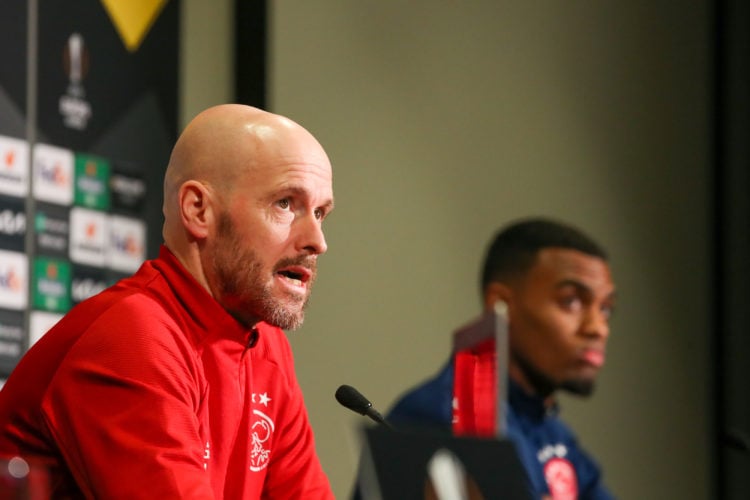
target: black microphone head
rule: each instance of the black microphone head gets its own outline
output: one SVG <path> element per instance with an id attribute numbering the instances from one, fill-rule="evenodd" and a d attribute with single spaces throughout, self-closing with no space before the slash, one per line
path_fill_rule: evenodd
<path id="1" fill-rule="evenodd" d="M 362 415 L 366 415 L 372 406 L 371 402 L 366 399 L 361 393 L 354 388 L 348 385 L 341 385 L 337 390 L 335 394 L 336 400 L 342 405 Z"/>

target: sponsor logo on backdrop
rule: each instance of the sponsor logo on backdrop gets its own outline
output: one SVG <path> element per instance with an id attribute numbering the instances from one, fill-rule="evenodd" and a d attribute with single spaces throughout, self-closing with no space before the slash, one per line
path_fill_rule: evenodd
<path id="1" fill-rule="evenodd" d="M 21 310 L 25 309 L 28 303 L 28 258 L 22 253 L 0 250 L 0 308 L 5 308 L 15 310 Z"/>
<path id="2" fill-rule="evenodd" d="M 145 201 L 146 187 L 145 181 L 141 178 L 136 176 L 121 173 L 114 170 L 110 178 L 111 200 L 112 207 L 118 209 L 136 213 L 140 211 Z"/>
<path id="3" fill-rule="evenodd" d="M 110 208 L 110 193 L 109 188 L 110 166 L 108 161 L 94 156 L 82 154 L 75 154 L 75 179 L 74 200 L 76 205 L 102 210 L 106 210 Z"/>
<path id="4" fill-rule="evenodd" d="M 34 272 L 33 303 L 34 307 L 39 309 L 56 312 L 65 312 L 71 307 L 70 292 L 70 285 L 71 271 L 69 262 L 56 259 L 50 259 L 41 257 L 34 260 Z"/>
<path id="5" fill-rule="evenodd" d="M 23 352 L 24 337 L 23 322 L 23 313 L 16 311 L 0 311 L 0 375 L 8 375 L 20 358 Z"/>
<path id="6" fill-rule="evenodd" d="M 25 251 L 26 217 L 25 208 L 23 199 L 10 197 L 4 197 L 0 196 L 0 248 L 21 252 Z"/>
<path id="7" fill-rule="evenodd" d="M 20 324 L 9 324 L 1 319 L 0 320 L 0 340 L 5 341 L 21 341 L 23 338 L 23 330 Z"/>
<path id="8" fill-rule="evenodd" d="M 53 256 L 68 258 L 68 247 L 70 228 L 70 223 L 69 221 L 70 213 L 69 209 L 59 206 L 39 203 L 37 207 L 36 213 L 34 217 L 34 227 L 36 246 L 39 252 Z"/>
<path id="9" fill-rule="evenodd" d="M 64 316 L 62 314 L 44 311 L 33 311 L 30 313 L 29 324 L 29 348 L 35 343 Z"/>
<path id="10" fill-rule="evenodd" d="M 33 193 L 35 198 L 39 200 L 62 205 L 71 205 L 73 200 L 74 155 L 72 151 L 44 144 L 35 144 L 32 151 L 33 163 Z"/>
<path id="11" fill-rule="evenodd" d="M 107 217 L 105 213 L 78 207 L 74 207 L 71 211 L 70 218 L 70 258 L 73 262 L 102 268 L 105 264 L 105 256 L 107 241 Z"/>
<path id="12" fill-rule="evenodd" d="M 25 234 L 25 215 L 22 211 L 17 211 L 7 208 L 0 211 L 0 234 L 7 236 L 21 236 Z"/>
<path id="13" fill-rule="evenodd" d="M 115 270 L 125 272 L 135 272 L 145 259 L 146 233 L 146 226 L 143 221 L 121 216 L 114 215 L 109 218 L 110 244 L 108 250 L 108 266 Z"/>
<path id="14" fill-rule="evenodd" d="M 83 36 L 79 33 L 72 33 L 68 38 L 63 51 L 63 65 L 69 82 L 65 93 L 59 98 L 59 111 L 63 119 L 63 124 L 69 128 L 81 131 L 85 130 L 92 115 L 92 108 L 90 103 L 85 99 L 86 93 L 83 82 L 88 73 L 90 64 L 89 55 Z"/>
<path id="15" fill-rule="evenodd" d="M 29 189 L 29 164 L 28 159 L 29 151 L 29 147 L 27 142 L 23 140 L 0 135 L 0 193 L 20 197 L 24 197 L 28 195 Z"/>
<path id="16" fill-rule="evenodd" d="M 102 269 L 87 268 L 82 266 L 73 265 L 73 275 L 71 289 L 71 297 L 74 305 L 93 296 L 104 290 L 110 284 L 107 279 L 106 272 Z"/>

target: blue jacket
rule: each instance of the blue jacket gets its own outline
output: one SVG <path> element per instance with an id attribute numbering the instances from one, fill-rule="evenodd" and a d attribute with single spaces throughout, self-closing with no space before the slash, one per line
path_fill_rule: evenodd
<path id="1" fill-rule="evenodd" d="M 534 496 L 551 495 L 545 473 L 550 477 L 550 482 L 560 484 L 565 482 L 565 473 L 574 470 L 579 500 L 604 500 L 614 498 L 602 483 L 599 467 L 591 457 L 579 446 L 573 433 L 559 418 L 557 408 L 546 408 L 540 398 L 527 395 L 517 384 L 509 381 L 509 405 L 507 417 L 507 434 L 516 446 L 520 460 L 527 472 Z M 453 386 L 453 358 L 433 377 L 402 395 L 386 417 L 392 425 L 399 427 L 433 427 L 451 431 Z"/>

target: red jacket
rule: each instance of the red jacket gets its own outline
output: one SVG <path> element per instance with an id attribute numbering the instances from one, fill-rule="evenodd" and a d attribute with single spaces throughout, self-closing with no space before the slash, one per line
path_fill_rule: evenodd
<path id="1" fill-rule="evenodd" d="M 283 330 L 262 323 L 248 331 L 232 318 L 185 270 L 164 246 L 158 259 L 147 261 L 135 275 L 75 307 L 25 355 L 0 392 L 0 456 L 20 455 L 32 461 L 41 461 L 51 468 L 53 497 L 68 495 L 113 499 L 118 498 L 274 498 L 334 498 L 315 452 L 313 435 L 294 371 L 292 352 Z"/>

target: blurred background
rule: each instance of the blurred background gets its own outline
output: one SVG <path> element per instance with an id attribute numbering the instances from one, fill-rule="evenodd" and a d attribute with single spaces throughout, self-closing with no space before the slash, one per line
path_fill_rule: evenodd
<path id="1" fill-rule="evenodd" d="M 335 213 L 324 223 L 330 251 L 323 258 L 304 327 L 289 333 L 320 456 L 338 498 L 347 498 L 355 478 L 363 418 L 341 407 L 332 396 L 341 383 L 359 388 L 383 414 L 403 391 L 435 373 L 450 355 L 452 332 L 480 314 L 479 268 L 488 241 L 499 227 L 522 216 L 551 216 L 577 225 L 609 249 L 618 296 L 606 364 L 592 399 L 562 398 L 562 415 L 602 466 L 607 484 L 620 498 L 661 499 L 743 498 L 750 459 L 744 434 L 750 427 L 750 407 L 743 384 L 748 377 L 748 314 L 750 187 L 748 162 L 750 11 L 738 0 L 675 2 L 660 0 L 630 2 L 477 0 L 471 2 L 372 0 L 213 0 L 168 0 L 165 12 L 179 13 L 175 134 L 199 111 L 219 103 L 243 101 L 290 117 L 311 131 L 326 148 L 334 168 Z M 159 244 L 160 169 L 147 172 L 149 258 Z M 163 48 L 174 41 L 146 37 L 144 44 Z"/>
<path id="2" fill-rule="evenodd" d="M 737 0 L 565 1 L 474 0 L 470 2 L 371 0 L 152 0 L 134 3 L 114 0 L 10 0 L 0 3 L 0 131 L 0 151 L 24 152 L 23 167 L 34 165 L 31 194 L 23 172 L 0 186 L 3 222 L 35 217 L 35 228 L 0 237 L 0 272 L 30 273 L 30 287 L 36 292 L 43 280 L 54 283 L 61 297 L 27 297 L 26 290 L 0 293 L 0 378 L 8 374 L 24 342 L 30 343 L 71 305 L 154 254 L 161 240 L 161 179 L 174 136 L 201 110 L 220 103 L 243 102 L 288 116 L 310 130 L 322 142 L 333 164 L 336 209 L 324 226 L 329 244 L 303 327 L 289 335 L 322 462 L 338 498 L 348 498 L 355 477 L 365 419 L 339 406 L 333 394 L 342 383 L 359 388 L 383 414 L 401 393 L 435 373 L 450 355 L 452 332 L 480 315 L 479 269 L 486 245 L 498 228 L 520 217 L 549 215 L 577 225 L 609 250 L 618 296 L 606 364 L 592 399 L 562 398 L 562 415 L 603 468 L 607 484 L 621 499 L 745 499 L 749 456 L 750 404 L 744 384 L 750 377 L 750 264 L 750 3 Z M 96 256 L 74 254 L 86 224 L 63 230 L 57 260 L 49 260 L 37 240 L 40 214 L 66 224 L 81 214 L 105 230 L 134 229 L 137 259 L 103 240 Z M 66 187 L 38 194 L 45 153 L 69 165 Z M 87 179 L 108 196 L 79 200 L 77 181 L 91 170 L 104 173 Z M 141 12 L 139 24 L 126 14 Z"/>

